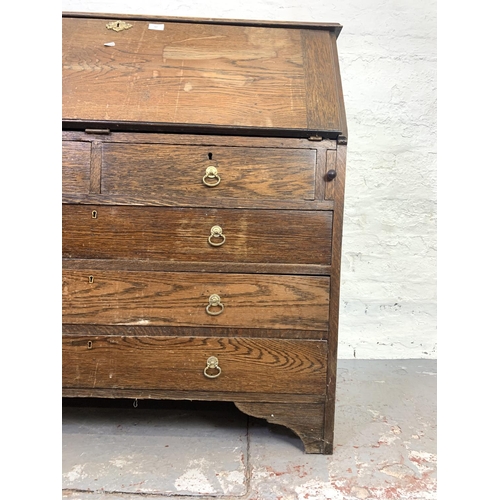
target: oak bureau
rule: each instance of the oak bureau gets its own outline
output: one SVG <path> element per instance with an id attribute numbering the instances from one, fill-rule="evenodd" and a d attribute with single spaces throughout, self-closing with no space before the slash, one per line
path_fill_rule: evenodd
<path id="1" fill-rule="evenodd" d="M 341 250 L 347 131 L 337 49 L 340 24 L 169 18 L 108 14 L 63 13 L 62 26 L 62 247 L 63 397 L 140 398 L 231 401 L 243 412 L 291 428 L 302 439 L 306 453 L 332 454 L 333 442 Z"/>

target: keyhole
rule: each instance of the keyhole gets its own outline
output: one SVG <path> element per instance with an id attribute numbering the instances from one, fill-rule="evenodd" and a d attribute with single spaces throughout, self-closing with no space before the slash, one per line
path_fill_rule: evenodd
<path id="1" fill-rule="evenodd" d="M 92 349 L 92 341 L 88 341 L 88 349 Z"/>
<path id="2" fill-rule="evenodd" d="M 94 282 L 94 278 L 91 274 L 88 279 L 90 284 L 93 284 Z"/>
<path id="3" fill-rule="evenodd" d="M 212 160 L 212 156 L 213 156 L 211 152 L 209 152 L 208 155 L 207 154 L 209 160 Z"/>
<path id="4" fill-rule="evenodd" d="M 97 210 L 93 210 L 92 213 L 92 217 L 93 219 L 97 219 Z"/>

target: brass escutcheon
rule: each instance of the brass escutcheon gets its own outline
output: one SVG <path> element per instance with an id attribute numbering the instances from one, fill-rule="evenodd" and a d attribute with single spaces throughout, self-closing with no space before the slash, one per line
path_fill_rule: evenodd
<path id="1" fill-rule="evenodd" d="M 106 24 L 106 28 L 117 32 L 125 30 L 131 28 L 133 25 L 123 21 L 117 20 Z"/>
<path id="2" fill-rule="evenodd" d="M 218 358 L 214 356 L 210 356 L 207 360 L 207 365 L 204 370 L 204 375 L 208 378 L 216 378 L 220 375 L 222 370 L 221 369 L 218 364 Z M 213 374 L 214 375 L 209 374 L 207 370 L 218 370 L 217 373 Z"/>
<path id="3" fill-rule="evenodd" d="M 93 210 L 91 214 L 93 219 L 97 219 L 98 214 L 97 210 Z"/>
<path id="4" fill-rule="evenodd" d="M 220 183 L 221 179 L 215 166 L 210 166 L 206 168 L 206 172 L 205 175 L 202 180 L 205 185 L 209 187 L 214 187 L 218 185 Z M 211 179 L 216 179 L 216 182 L 212 182 Z M 206 182 L 208 178 L 209 182 Z"/>
<path id="5" fill-rule="evenodd" d="M 206 308 L 206 312 L 210 315 L 214 316 L 219 315 L 224 311 L 224 306 L 220 301 L 220 297 L 216 294 L 212 294 L 209 298 L 209 303 Z M 213 307 L 220 307 L 220 310 L 211 311 L 212 306 Z"/>
<path id="6" fill-rule="evenodd" d="M 211 228 L 211 233 L 209 237 L 208 236 L 208 241 L 210 245 L 216 247 L 220 246 L 224 244 L 226 239 L 222 232 L 222 228 L 220 226 L 216 225 Z M 211 239 L 214 238 L 221 238 L 223 239 L 219 242 Z"/>

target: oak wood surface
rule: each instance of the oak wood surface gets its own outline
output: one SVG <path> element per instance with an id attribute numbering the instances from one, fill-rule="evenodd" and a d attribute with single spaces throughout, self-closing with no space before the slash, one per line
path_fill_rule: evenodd
<path id="1" fill-rule="evenodd" d="M 151 207 L 62 205 L 63 240 L 62 244 L 63 258 L 122 259 L 147 259 L 186 262 L 198 261 L 211 262 L 326 264 L 331 263 L 332 212 L 257 210 L 228 210 Z M 225 240 L 221 246 L 212 246 L 208 241 L 214 226 L 221 226 Z M 222 237 L 213 237 L 209 240 L 217 245 L 222 242 Z M 92 212 L 97 213 L 97 218 L 92 218 Z"/>
<path id="2" fill-rule="evenodd" d="M 325 411 L 325 404 L 284 403 L 280 403 L 263 401 L 261 402 L 235 402 L 235 405 L 243 412 L 254 417 L 266 419 L 270 423 L 284 425 L 294 431 L 302 440 L 306 453 L 325 453 L 326 448 L 331 447 L 331 443 L 326 440 L 323 433 L 323 422 Z"/>
<path id="3" fill-rule="evenodd" d="M 269 338 L 280 338 L 310 340 L 327 340 L 329 334 L 324 330 L 310 330 L 288 329 L 254 328 L 216 327 L 218 328 L 195 326 L 197 327 L 170 326 L 102 325 L 84 324 L 62 324 L 62 334 L 73 335 L 116 336 L 132 336 L 136 337 L 145 336 L 172 336 L 176 337 L 187 336 L 206 337 L 211 336 L 224 337 Z"/>
<path id="4" fill-rule="evenodd" d="M 347 126 L 337 46 L 340 24 L 176 18 L 110 14 L 64 13 L 63 18 L 63 254 L 63 395 L 81 397 L 165 398 L 234 401 L 243 412 L 293 429 L 303 441 L 306 453 L 333 453 L 341 256 L 346 160 Z M 216 165 L 222 183 L 208 188 L 201 181 L 209 165 Z M 221 375 L 211 380 L 203 374 L 209 355 L 218 357 Z M 208 243 L 211 226 L 220 225 L 227 240 L 216 248 Z M 105 28 L 108 21 L 118 19 L 129 20 L 133 28 L 118 33 Z M 208 296 L 217 293 L 223 305 L 208 307 L 221 315 L 207 314 Z M 164 23 L 164 30 L 151 29 L 150 23 Z M 327 181 L 327 171 L 336 170 L 335 180 Z"/>
<path id="5" fill-rule="evenodd" d="M 332 61 L 312 60 L 305 62 L 304 58 L 325 57 L 325 49 L 302 52 L 301 31 L 296 29 L 172 22 L 162 31 L 149 29 L 149 22 L 144 20 L 134 21 L 131 29 L 116 33 L 106 28 L 107 19 L 78 18 L 64 17 L 62 21 L 63 53 L 63 120 L 110 122 L 181 124 L 188 128 L 192 125 L 261 128 L 305 131 L 323 129 L 331 133 L 337 131 L 337 117 L 323 112 L 323 108 L 331 109 L 331 95 L 324 91 L 322 80 L 316 77 Z M 307 39 L 316 30 L 305 30 Z M 312 93 L 316 98 L 308 100 L 306 92 Z M 330 45 L 328 31 L 324 31 L 325 37 Z M 116 46 L 104 46 L 113 41 Z"/>
<path id="6" fill-rule="evenodd" d="M 64 193 L 89 193 L 90 185 L 90 161 L 91 147 L 90 143 L 62 141 L 62 189 Z"/>
<path id="7" fill-rule="evenodd" d="M 313 341 L 233 338 L 201 337 L 123 337 L 63 336 L 62 376 L 63 386 L 70 388 L 112 388 L 181 390 L 187 387 L 194 391 L 266 392 L 271 393 L 324 394 L 326 370 L 326 342 Z M 207 378 L 204 374 L 209 356 L 216 356 L 221 372 L 217 378 Z M 217 374 L 217 370 L 207 370 L 209 375 Z"/>
<path id="8" fill-rule="evenodd" d="M 230 327 L 314 330 L 326 330 L 328 326 L 329 304 L 329 278 L 322 277 L 230 274 L 109 271 L 87 270 L 63 270 L 63 298 L 62 309 L 63 323 L 76 324 L 125 325 Z M 209 304 L 209 297 L 213 294 L 218 294 L 224 307 L 223 312 L 215 317 L 207 313 L 206 308 Z M 216 312 L 221 308 L 213 307 L 209 311 Z M 93 276 L 93 283 L 89 283 L 89 276 Z"/>
<path id="9" fill-rule="evenodd" d="M 285 274 L 330 276 L 331 272 L 331 265 L 294 264 L 272 263 L 260 263 L 224 262 L 190 261 L 184 262 L 146 259 L 118 259 L 62 258 L 63 269 L 80 269 L 107 270 L 154 271 L 167 271 L 196 272 L 203 273 L 208 271 L 214 273 L 241 273 L 264 274 Z"/>
<path id="10" fill-rule="evenodd" d="M 62 141 L 76 141 L 91 142 L 96 141 L 106 143 L 118 143 L 127 144 L 131 143 L 150 144 L 181 145 L 205 147 L 209 146 L 232 147 L 266 148 L 307 149 L 325 148 L 336 149 L 337 140 L 323 138 L 323 141 L 312 141 L 307 139 L 286 137 L 282 138 L 274 137 L 258 137 L 235 135 L 223 135 L 182 133 L 178 130 L 173 133 L 156 133 L 150 132 L 146 133 L 129 131 L 125 132 L 111 131 L 107 134 L 95 133 L 90 129 L 84 131 L 66 129 L 62 130 Z"/>
<path id="11" fill-rule="evenodd" d="M 101 193 L 106 194 L 117 194 L 166 199 L 176 194 L 196 196 L 201 201 L 205 198 L 239 198 L 255 200 L 268 199 L 315 200 L 315 176 L 316 156 L 314 150 L 263 148 L 220 147 L 178 146 L 104 143 L 103 147 Z M 221 183 L 214 187 L 209 187 L 202 183 L 208 166 L 215 166 Z M 213 184 L 217 179 L 205 181 Z"/>
<path id="12" fill-rule="evenodd" d="M 281 28 L 285 27 L 290 28 L 323 29 L 329 30 L 338 36 L 342 28 L 341 24 L 334 22 L 303 22 L 291 21 L 240 19 L 216 18 L 189 18 L 174 16 L 144 15 L 132 14 L 101 13 L 79 12 L 62 12 L 63 17 L 86 18 L 95 18 L 115 20 L 121 19 L 130 20 L 141 20 L 171 22 L 179 22 L 207 24 L 227 24 L 239 26 L 255 26 L 273 28 Z"/>

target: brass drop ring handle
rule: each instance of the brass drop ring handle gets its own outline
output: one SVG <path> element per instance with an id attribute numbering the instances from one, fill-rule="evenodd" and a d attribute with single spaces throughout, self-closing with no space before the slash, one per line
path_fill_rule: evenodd
<path id="1" fill-rule="evenodd" d="M 214 166 L 210 166 L 206 168 L 206 172 L 205 175 L 202 180 L 205 185 L 209 187 L 214 187 L 218 185 L 220 183 L 221 179 L 219 175 L 218 176 L 217 168 Z M 215 182 L 212 180 L 216 178 Z M 207 181 L 208 178 L 208 183 Z"/>
<path id="2" fill-rule="evenodd" d="M 224 244 L 226 239 L 222 232 L 222 228 L 220 226 L 216 225 L 211 228 L 211 233 L 209 237 L 208 236 L 208 241 L 210 245 L 215 247 L 220 246 Z M 223 239 L 219 242 L 211 239 L 214 238 L 219 239 Z"/>
<path id="3" fill-rule="evenodd" d="M 214 316 L 219 315 L 224 311 L 224 306 L 220 301 L 220 297 L 216 294 L 212 294 L 209 298 L 209 303 L 206 308 L 206 312 L 210 315 Z M 220 310 L 211 310 L 212 307 L 220 307 Z"/>
<path id="4" fill-rule="evenodd" d="M 220 375 L 222 370 L 221 369 L 218 364 L 218 358 L 214 356 L 210 356 L 207 360 L 207 365 L 204 370 L 204 375 L 208 378 L 216 378 Z M 217 370 L 217 373 L 213 374 L 209 374 L 207 370 Z"/>

